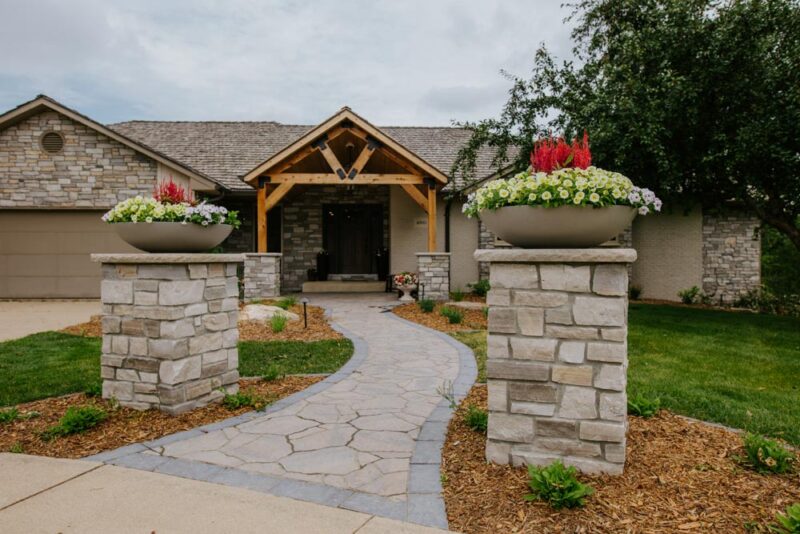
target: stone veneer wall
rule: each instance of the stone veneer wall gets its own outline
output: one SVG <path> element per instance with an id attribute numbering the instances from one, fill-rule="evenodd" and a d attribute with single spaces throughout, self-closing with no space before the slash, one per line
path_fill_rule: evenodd
<path id="1" fill-rule="evenodd" d="M 489 421 L 486 454 L 488 460 L 498 463 L 546 465 L 558 459 L 587 472 L 621 473 L 625 459 L 627 351 L 627 316 L 628 264 L 637 258 L 634 249 L 596 248 L 592 249 L 536 250 L 511 249 L 476 251 L 476 259 L 490 262 L 490 277 L 487 368 Z"/>
<path id="2" fill-rule="evenodd" d="M 493 233 L 489 231 L 483 221 L 479 220 L 479 249 L 485 250 L 495 249 L 495 237 Z M 479 275 L 480 279 L 488 279 L 489 275 L 489 262 L 479 262 Z"/>
<path id="3" fill-rule="evenodd" d="M 417 253 L 418 268 L 417 271 L 420 298 L 436 300 L 448 300 L 450 292 L 450 265 L 451 253 L 435 252 L 437 253 Z"/>
<path id="4" fill-rule="evenodd" d="M 321 186 L 308 185 L 294 187 L 281 204 L 283 211 L 282 232 L 283 236 L 282 247 L 283 260 L 282 271 L 282 288 L 288 291 L 299 291 L 307 278 L 307 269 L 316 268 L 317 253 L 323 248 L 322 208 L 323 204 L 381 204 L 383 208 L 383 247 L 390 248 L 389 225 L 389 186 L 349 186 L 343 185 Z"/>
<path id="5" fill-rule="evenodd" d="M 729 210 L 703 211 L 703 292 L 712 297 L 715 302 L 731 304 L 743 293 L 759 287 L 761 282 L 761 254 L 760 221 L 755 217 L 740 211 Z"/>
<path id="6" fill-rule="evenodd" d="M 33 116 L 0 131 L 0 207 L 21 208 L 110 208 L 119 201 L 138 194 L 150 195 L 156 182 L 157 168 L 156 162 L 105 136 L 54 111 L 47 111 Z M 59 132 L 64 138 L 64 148 L 59 154 L 46 153 L 39 145 L 40 136 L 49 131 Z"/>
<path id="7" fill-rule="evenodd" d="M 91 259 L 102 263 L 103 279 L 101 286 L 103 340 L 101 362 L 104 398 L 116 398 L 121 405 L 141 409 L 157 408 L 174 415 L 222 399 L 221 387 L 230 394 L 238 390 L 238 280 L 236 274 L 242 256 L 218 254 L 95 254 Z"/>
<path id="8" fill-rule="evenodd" d="M 239 228 L 233 231 L 230 235 L 222 244 L 223 250 L 227 253 L 239 253 L 252 252 L 256 250 L 255 227 L 256 203 L 256 199 L 255 195 L 245 197 L 233 196 L 229 197 L 227 196 L 217 203 L 229 209 L 238 211 L 241 224 Z"/>
<path id="9" fill-rule="evenodd" d="M 281 286 L 281 253 L 245 253 L 244 258 L 243 290 L 245 303 L 280 296 Z"/>

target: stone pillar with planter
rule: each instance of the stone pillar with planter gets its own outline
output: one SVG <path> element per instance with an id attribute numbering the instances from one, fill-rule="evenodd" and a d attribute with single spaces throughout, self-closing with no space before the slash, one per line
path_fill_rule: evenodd
<path id="1" fill-rule="evenodd" d="M 225 394 L 238 391 L 238 287 L 237 268 L 242 261 L 240 254 L 160 254 L 94 254 L 91 259 L 102 264 L 103 279 L 101 285 L 103 343 L 102 347 L 101 370 L 103 381 L 103 398 L 115 398 L 121 405 L 141 409 L 157 408 L 171 414 L 177 414 L 220 400 Z"/>
<path id="2" fill-rule="evenodd" d="M 600 247 L 587 249 L 501 249 L 476 251 L 475 259 L 489 263 L 491 289 L 488 295 L 488 358 L 487 367 L 489 422 L 486 455 L 488 460 L 498 463 L 546 465 L 558 459 L 585 472 L 621 474 L 625 460 L 627 348 L 628 265 L 636 259 L 635 249 Z"/>
<path id="3" fill-rule="evenodd" d="M 417 272 L 419 292 L 419 298 L 423 298 L 442 301 L 449 299 L 450 287 L 450 253 L 438 252 L 433 253 L 417 253 L 418 274 Z"/>
<path id="4" fill-rule="evenodd" d="M 244 301 L 247 302 L 278 297 L 281 289 L 281 263 L 282 253 L 245 253 L 244 258 L 244 273 L 243 277 L 244 287 Z"/>

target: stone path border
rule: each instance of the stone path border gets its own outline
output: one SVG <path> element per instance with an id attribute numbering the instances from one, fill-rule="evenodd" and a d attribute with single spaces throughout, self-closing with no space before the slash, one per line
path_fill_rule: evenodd
<path id="1" fill-rule="evenodd" d="M 419 524 L 446 529 L 448 525 L 441 485 L 441 453 L 446 437 L 448 424 L 453 414 L 449 401 L 444 397 L 422 425 L 411 457 L 406 502 L 394 501 L 385 497 L 363 493 L 321 484 L 244 471 L 198 461 L 164 457 L 157 454 L 153 449 L 246 422 L 280 410 L 326 389 L 352 374 L 367 359 L 368 345 L 362 338 L 338 324 L 331 322 L 332 327 L 350 340 L 355 347 L 351 359 L 335 373 L 304 390 L 275 402 L 262 412 L 250 412 L 218 422 L 146 442 L 126 446 L 85 458 L 89 460 L 192 479 L 246 488 L 252 490 Z M 466 396 L 477 377 L 477 366 L 471 349 L 446 334 L 403 319 L 388 310 L 387 314 L 393 319 L 437 337 L 458 351 L 459 367 L 457 377 L 453 382 L 451 392 L 457 404 Z"/>

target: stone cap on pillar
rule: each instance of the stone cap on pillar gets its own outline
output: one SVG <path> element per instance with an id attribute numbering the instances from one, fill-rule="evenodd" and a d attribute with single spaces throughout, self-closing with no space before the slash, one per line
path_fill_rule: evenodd
<path id="1" fill-rule="evenodd" d="M 243 253 L 243 256 L 248 257 L 282 257 L 282 253 L 266 253 L 250 252 L 246 252 L 248 253 Z"/>
<path id="2" fill-rule="evenodd" d="M 111 254 L 104 253 L 102 254 L 91 254 L 91 260 L 98 263 L 119 264 L 169 264 L 192 263 L 242 263 L 244 258 L 243 254 L 223 254 L 201 253 L 122 253 L 118 254 L 110 253 Z"/>
<path id="3" fill-rule="evenodd" d="M 449 252 L 418 252 L 414 254 L 417 256 L 449 256 L 452 254 Z"/>
<path id="4" fill-rule="evenodd" d="M 596 247 L 594 248 L 558 249 L 518 249 L 514 248 L 494 249 L 479 249 L 475 251 L 474 256 L 475 260 L 483 262 L 504 263 L 633 263 L 637 258 L 637 253 L 635 249 L 629 248 L 605 247 Z"/>

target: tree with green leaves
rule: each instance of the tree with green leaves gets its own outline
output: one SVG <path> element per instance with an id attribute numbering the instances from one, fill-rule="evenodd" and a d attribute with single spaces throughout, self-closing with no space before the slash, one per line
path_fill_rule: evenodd
<path id="1" fill-rule="evenodd" d="M 800 3 L 796 0 L 582 0 L 570 5 L 576 26 L 572 33 L 574 59 L 559 62 L 543 47 L 536 52 L 532 74 L 526 78 L 507 75 L 514 84 L 499 118 L 460 124 L 472 130 L 472 137 L 461 150 L 452 172 L 472 179 L 478 150 L 487 146 L 496 149 L 494 164 L 498 170 L 513 166 L 522 171 L 528 164 L 528 155 L 536 137 L 555 132 L 570 138 L 589 131 L 594 165 L 623 173 L 678 205 L 701 203 L 704 207 L 719 207 L 734 201 L 789 238 L 800 251 Z"/>

